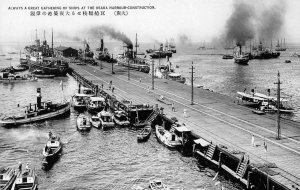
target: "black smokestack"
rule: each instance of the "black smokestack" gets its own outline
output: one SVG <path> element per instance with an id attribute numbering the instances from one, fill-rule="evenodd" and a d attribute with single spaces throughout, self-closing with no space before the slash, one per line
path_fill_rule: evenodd
<path id="1" fill-rule="evenodd" d="M 236 0 L 234 6 L 234 10 L 232 14 L 226 24 L 226 32 L 225 37 L 227 41 L 231 41 L 233 40 L 240 45 L 244 45 L 246 41 L 254 38 L 255 36 L 255 30 L 252 18 L 253 18 L 254 14 L 253 7 L 245 2 L 244 1 Z"/>
<path id="2" fill-rule="evenodd" d="M 276 38 L 280 33 L 284 24 L 285 15 L 286 11 L 286 2 L 283 0 L 275 0 L 273 5 L 267 9 L 264 10 L 260 16 L 260 18 L 257 31 L 258 31 L 258 39 L 261 40 L 270 40 Z"/>
<path id="3" fill-rule="evenodd" d="M 102 31 L 103 32 L 107 35 L 111 37 L 112 39 L 119 40 L 123 42 L 128 46 L 129 46 L 133 47 L 132 42 L 125 34 L 118 31 L 112 27 L 110 26 L 105 25 L 101 25 L 101 26 L 92 27 L 89 31 L 89 32 L 92 36 L 96 38 L 98 37 L 100 32 Z"/>

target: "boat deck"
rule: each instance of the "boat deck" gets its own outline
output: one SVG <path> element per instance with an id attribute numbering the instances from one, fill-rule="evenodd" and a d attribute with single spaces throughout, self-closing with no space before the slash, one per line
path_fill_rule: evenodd
<path id="1" fill-rule="evenodd" d="M 276 141 L 276 115 L 262 115 L 254 114 L 251 109 L 238 104 L 236 99 L 207 90 L 196 88 L 194 90 L 194 104 L 191 106 L 191 87 L 166 79 L 155 79 L 155 90 L 151 90 L 151 76 L 147 74 L 130 70 L 130 81 L 128 77 L 127 69 L 120 66 L 114 66 L 114 70 L 115 74 L 111 75 L 111 64 L 104 63 L 101 70 L 100 66 L 80 65 L 70 64 L 70 66 L 78 73 L 99 86 L 104 85 L 104 89 L 107 93 L 112 94 L 120 101 L 125 100 L 132 101 L 133 104 L 146 104 L 153 105 L 158 104 L 159 107 L 164 107 L 163 112 L 168 118 L 175 117 L 181 122 L 185 123 L 188 128 L 194 133 L 217 145 L 221 145 L 225 146 L 230 150 L 236 150 L 247 153 L 250 158 L 250 164 L 258 167 L 273 163 L 278 167 L 269 168 L 268 172 L 271 178 L 289 188 L 293 186 L 300 188 L 300 167 L 298 167 L 300 158 L 300 123 L 282 119 L 281 123 L 282 139 Z M 115 88 L 114 93 L 109 90 L 109 83 L 111 80 Z M 170 102 L 173 102 L 175 106 L 175 112 L 173 112 Z M 252 146 L 252 135 L 254 135 L 255 141 L 255 146 Z M 267 153 L 264 148 L 264 141 L 267 142 Z M 158 101 L 158 97 L 162 96 L 165 101 Z"/>

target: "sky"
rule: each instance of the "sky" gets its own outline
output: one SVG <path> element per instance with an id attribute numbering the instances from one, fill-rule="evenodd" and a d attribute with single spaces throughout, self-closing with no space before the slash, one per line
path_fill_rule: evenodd
<path id="1" fill-rule="evenodd" d="M 46 30 L 46 38 L 50 41 L 51 31 L 53 27 L 55 37 L 61 40 L 71 41 L 76 37 L 82 39 L 94 40 L 95 36 L 88 35 L 90 28 L 101 28 L 101 26 L 108 26 L 125 35 L 134 42 L 136 32 L 138 34 L 139 40 L 144 42 L 161 41 L 172 38 L 176 40 L 184 37 L 192 42 L 210 41 L 225 34 L 227 24 L 233 13 L 235 5 L 244 0 L 125 0 L 22 0 L 0 0 L 0 42 L 9 42 L 7 41 L 22 42 L 32 41 L 35 37 L 35 30 L 37 29 L 39 39 L 43 37 L 43 31 Z M 283 22 L 279 32 L 277 33 L 278 37 L 285 37 L 287 42 L 300 42 L 300 0 L 255 0 L 250 2 L 257 5 L 252 9 L 256 10 L 262 7 L 271 11 L 275 11 L 271 4 L 275 1 L 279 1 L 280 7 L 282 3 L 286 7 L 282 14 Z M 83 11 L 89 11 L 88 6 L 123 6 L 154 6 L 156 9 L 130 9 L 127 16 L 114 16 L 116 9 L 101 9 L 105 11 L 105 16 L 84 16 L 80 15 L 70 16 L 30 16 L 30 10 L 24 10 L 25 7 L 39 8 L 42 13 L 41 7 L 64 7 L 78 7 L 82 10 L 77 10 L 74 12 Z M 23 10 L 10 10 L 9 7 L 22 7 Z M 262 14 L 254 19 L 263 19 L 264 15 Z"/>

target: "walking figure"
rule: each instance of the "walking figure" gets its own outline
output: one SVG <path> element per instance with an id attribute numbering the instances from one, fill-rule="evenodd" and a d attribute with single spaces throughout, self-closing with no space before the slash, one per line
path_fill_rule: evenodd
<path id="1" fill-rule="evenodd" d="M 141 80 L 142 80 L 140 77 L 139 81 L 141 84 Z"/>
<path id="2" fill-rule="evenodd" d="M 187 110 L 185 108 L 183 111 L 183 117 L 186 118 L 187 116 Z"/>
<path id="3" fill-rule="evenodd" d="M 19 172 L 23 171 L 22 170 L 22 164 L 23 163 L 19 162 L 19 167 L 18 165 L 19 169 Z"/>
<path id="4" fill-rule="evenodd" d="M 115 88 L 116 87 L 112 86 L 112 93 L 114 93 Z"/>
<path id="5" fill-rule="evenodd" d="M 101 85 L 101 89 L 103 90 L 103 82 Z"/>
<path id="6" fill-rule="evenodd" d="M 252 140 L 251 144 L 252 142 L 252 147 L 256 146 L 255 145 L 255 139 L 253 134 L 252 136 Z"/>
<path id="7" fill-rule="evenodd" d="M 174 101 L 171 106 L 172 106 L 172 111 L 175 112 L 175 110 Z"/>

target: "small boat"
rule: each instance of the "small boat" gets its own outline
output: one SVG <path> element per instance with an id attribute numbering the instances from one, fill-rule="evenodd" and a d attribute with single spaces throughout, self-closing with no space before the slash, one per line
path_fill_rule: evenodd
<path id="1" fill-rule="evenodd" d="M 0 75 L 0 82 L 9 83 L 27 82 L 35 82 L 39 80 L 35 77 L 27 75 L 22 76 L 15 74 L 13 74 L 5 72 L 1 72 Z"/>
<path id="2" fill-rule="evenodd" d="M 87 107 L 88 111 L 92 113 L 97 113 L 103 110 L 105 106 L 105 99 L 102 97 L 90 97 L 88 102 Z"/>
<path id="3" fill-rule="evenodd" d="M 89 117 L 81 113 L 77 118 L 76 123 L 77 129 L 81 131 L 89 131 L 91 128 L 90 120 Z"/>
<path id="4" fill-rule="evenodd" d="M 285 63 L 291 63 L 291 60 L 285 60 Z"/>
<path id="5" fill-rule="evenodd" d="M 169 190 L 169 188 L 163 184 L 160 180 L 152 180 L 154 181 L 150 181 L 149 189 L 150 188 L 152 190 Z"/>
<path id="6" fill-rule="evenodd" d="M 180 141 L 180 140 L 176 134 L 172 132 L 172 133 L 164 129 L 164 127 L 157 125 L 156 124 L 155 129 L 156 135 L 159 142 L 160 142 L 169 148 L 176 148 L 182 145 Z"/>
<path id="7" fill-rule="evenodd" d="M 115 123 L 116 124 L 119 126 L 126 126 L 130 125 L 129 119 L 128 118 L 124 112 L 125 111 L 115 111 L 114 115 L 113 116 L 113 120 Z"/>
<path id="8" fill-rule="evenodd" d="M 4 60 L 12 60 L 14 58 L 7 58 Z"/>
<path id="9" fill-rule="evenodd" d="M 42 74 L 44 75 L 38 74 L 37 74 L 32 75 L 38 78 L 53 78 L 56 76 L 54 75 L 50 75 Z"/>
<path id="10" fill-rule="evenodd" d="M 96 116 L 92 116 L 90 120 L 92 126 L 98 128 L 100 128 L 101 125 L 100 118 Z"/>
<path id="11" fill-rule="evenodd" d="M 0 189 L 3 190 L 10 190 L 16 178 L 16 174 L 13 168 L 7 167 L 9 168 L 2 168 L 4 167 L 0 168 Z"/>
<path id="12" fill-rule="evenodd" d="M 99 112 L 97 116 L 100 118 L 100 123 L 102 124 L 100 124 L 103 130 L 111 128 L 113 128 L 115 125 L 112 118 L 113 115 L 110 112 L 106 111 L 102 110 L 104 111 Z"/>
<path id="13" fill-rule="evenodd" d="M 249 59 L 249 58 L 242 56 L 238 56 L 234 57 L 234 62 L 241 65 L 248 65 Z"/>
<path id="14" fill-rule="evenodd" d="M 69 102 L 58 104 L 54 104 L 50 101 L 46 101 L 48 102 L 42 102 L 39 104 L 31 104 L 28 106 L 26 106 L 25 115 L 23 116 L 11 116 L 5 117 L 0 120 L 0 125 L 7 127 L 11 127 L 20 125 L 24 124 L 37 122 L 45 120 L 59 116 L 66 114 L 70 112 L 70 104 Z"/>
<path id="15" fill-rule="evenodd" d="M 147 141 L 149 138 L 151 134 L 151 127 L 152 126 L 148 125 L 137 135 L 137 141 L 140 142 Z"/>
<path id="16" fill-rule="evenodd" d="M 38 188 L 38 181 L 35 172 L 35 170 L 28 167 L 28 163 L 26 166 L 26 168 L 23 172 L 22 170 L 18 173 L 15 181 L 13 185 L 12 190 L 37 190 Z"/>
<path id="17" fill-rule="evenodd" d="M 182 77 L 180 73 L 169 73 L 168 75 L 168 79 L 171 80 L 181 83 L 185 83 L 186 79 L 187 78 Z"/>
<path id="18" fill-rule="evenodd" d="M 222 57 L 222 59 L 233 59 L 235 57 L 233 55 L 229 54 L 224 54 Z"/>
<path id="19" fill-rule="evenodd" d="M 43 154 L 45 161 L 46 165 L 48 163 L 52 163 L 56 161 L 59 156 L 61 151 L 62 151 L 62 144 L 59 137 L 58 136 L 54 136 L 50 131 L 49 134 L 49 139 L 48 139 L 46 144 L 43 150 Z"/>
<path id="20" fill-rule="evenodd" d="M 82 110 L 86 109 L 86 102 L 89 96 L 85 94 L 81 94 L 77 93 L 73 96 L 72 97 L 72 105 L 74 109 L 78 110 Z"/>

